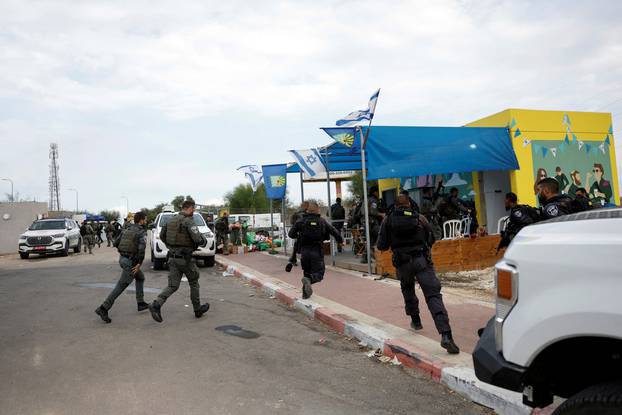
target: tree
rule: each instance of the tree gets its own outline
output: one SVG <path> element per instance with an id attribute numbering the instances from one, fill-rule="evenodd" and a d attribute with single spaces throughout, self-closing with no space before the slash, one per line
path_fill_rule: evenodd
<path id="1" fill-rule="evenodd" d="M 348 183 L 348 189 L 351 194 L 357 199 L 362 200 L 364 195 L 363 194 L 364 190 L 363 185 L 363 179 L 362 172 L 356 172 L 352 177 L 350 183 Z M 372 180 L 367 183 L 368 188 L 374 185 L 377 185 L 377 180 Z"/>
<path id="2" fill-rule="evenodd" d="M 170 202 L 173 206 L 175 211 L 180 211 L 182 203 L 186 200 L 195 200 L 191 197 L 193 196 L 188 195 L 184 197 L 183 195 L 178 195 Z"/>
<path id="3" fill-rule="evenodd" d="M 252 187 L 248 184 L 241 184 L 237 186 L 231 191 L 224 195 L 225 204 L 229 207 L 231 213 L 265 213 L 270 211 L 270 200 L 266 197 L 265 187 L 262 182 L 257 188 L 257 192 L 253 192 Z M 273 203 L 274 212 L 281 212 L 281 200 L 275 200 Z M 286 197 L 286 206 L 288 206 L 288 202 Z"/>
<path id="4" fill-rule="evenodd" d="M 162 209 L 165 205 L 164 203 L 160 203 L 155 206 L 155 207 L 151 209 L 147 208 L 142 208 L 141 211 L 145 213 L 146 217 L 147 223 L 152 223 L 155 219 L 158 214 L 161 213 Z"/>
<path id="5" fill-rule="evenodd" d="M 120 212 L 115 210 L 102 210 L 99 214 L 99 215 L 104 217 L 106 221 L 118 220 L 120 217 Z"/>

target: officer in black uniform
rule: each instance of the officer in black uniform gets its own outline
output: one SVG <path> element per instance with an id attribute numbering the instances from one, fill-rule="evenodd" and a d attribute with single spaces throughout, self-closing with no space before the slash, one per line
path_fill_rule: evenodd
<path id="1" fill-rule="evenodd" d="M 518 204 L 517 194 L 511 192 L 506 194 L 505 201 L 505 208 L 509 213 L 507 225 L 501 235 L 502 237 L 497 248 L 497 252 L 501 249 L 508 246 L 512 240 L 520 230 L 526 226 L 534 223 L 539 220 L 539 211 L 531 206 Z"/>
<path id="2" fill-rule="evenodd" d="M 303 201 L 299 209 L 294 213 L 290 219 L 291 226 L 294 226 L 298 221 L 302 219 L 307 212 L 309 202 Z M 297 240 L 296 240 L 293 247 L 291 256 L 290 257 L 288 263 L 285 268 L 286 272 L 291 272 L 293 266 L 297 266 L 297 254 L 299 251 L 299 245 Z"/>
<path id="3" fill-rule="evenodd" d="M 431 247 L 434 241 L 432 230 L 425 217 L 411 210 L 408 198 L 404 195 L 398 195 L 395 211 L 384 219 L 380 231 L 377 246 L 378 250 L 385 251 L 391 249 L 393 253 L 393 263 L 397 270 L 397 276 L 400 280 L 401 290 L 404 298 L 406 314 L 411 317 L 411 326 L 416 330 L 422 330 L 422 326 L 419 311 L 419 302 L 415 294 L 415 278 L 419 283 L 429 309 L 441 338 L 441 347 L 445 348 L 449 354 L 456 354 L 460 351 L 453 339 L 447 311 L 442 300 L 440 280 L 436 277 L 431 258 Z"/>
<path id="4" fill-rule="evenodd" d="M 117 297 L 135 280 L 137 307 L 138 311 L 142 311 L 147 309 L 148 305 L 144 300 L 143 287 L 145 278 L 143 273 L 141 267 L 145 254 L 147 236 L 145 227 L 146 219 L 146 214 L 141 211 L 135 214 L 134 219 L 134 223 L 122 232 L 118 238 L 114 241 L 114 245 L 118 250 L 120 255 L 119 259 L 119 263 L 122 269 L 122 274 L 113 290 L 102 304 L 95 311 L 105 323 L 111 323 L 108 313 Z"/>
<path id="5" fill-rule="evenodd" d="M 331 217 L 332 224 L 341 234 L 344 227 L 345 217 L 345 210 L 342 205 L 342 201 L 340 197 L 337 197 L 335 203 L 331 207 L 331 213 L 330 217 Z M 338 246 L 338 252 L 342 252 L 342 248 Z"/>
<path id="6" fill-rule="evenodd" d="M 582 187 L 577 189 L 575 193 L 574 205 L 575 211 L 586 211 L 594 209 L 592 202 L 589 197 L 586 189 Z"/>
<path id="7" fill-rule="evenodd" d="M 200 304 L 199 272 L 192 259 L 192 254 L 198 247 L 207 245 L 207 240 L 200 232 L 193 218 L 195 207 L 195 201 L 187 200 L 182 203 L 181 212 L 173 217 L 162 229 L 160 233 L 160 240 L 164 241 L 169 250 L 168 257 L 169 270 L 168 285 L 149 306 L 153 319 L 158 322 L 162 322 L 161 307 L 172 294 L 177 291 L 180 285 L 182 276 L 186 275 L 190 288 L 190 296 L 196 318 L 199 318 L 209 310 L 209 303 Z"/>
<path id="8" fill-rule="evenodd" d="M 332 235 L 340 246 L 344 243 L 341 234 L 336 229 L 320 216 L 320 210 L 318 204 L 314 202 L 309 202 L 306 214 L 289 231 L 289 237 L 297 239 L 299 245 L 301 256 L 301 263 L 304 275 L 302 279 L 303 287 L 302 291 L 304 300 L 308 298 L 313 294 L 312 284 L 318 283 L 323 279 L 325 271 L 324 255 L 323 250 L 323 241 L 328 240 Z"/>
<path id="9" fill-rule="evenodd" d="M 559 182 L 554 178 L 549 177 L 539 181 L 537 185 L 538 195 L 538 199 L 541 205 L 541 216 L 543 220 L 549 219 L 573 213 L 575 210 L 573 205 L 573 201 L 569 196 L 559 194 Z"/>

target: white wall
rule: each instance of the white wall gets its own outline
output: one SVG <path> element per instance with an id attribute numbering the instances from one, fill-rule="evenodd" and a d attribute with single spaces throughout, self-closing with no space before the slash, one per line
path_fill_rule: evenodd
<path id="1" fill-rule="evenodd" d="M 18 253 L 18 243 L 19 235 L 23 233 L 40 215 L 47 215 L 48 211 L 48 207 L 47 203 L 35 202 L 18 202 L 14 203 L 0 203 L 0 254 L 13 253 Z"/>

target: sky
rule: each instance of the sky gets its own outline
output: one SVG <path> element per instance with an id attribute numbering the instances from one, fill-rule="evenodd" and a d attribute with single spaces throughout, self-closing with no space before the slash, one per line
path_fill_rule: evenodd
<path id="1" fill-rule="evenodd" d="M 184 1 L 43 1 L 1 0 L 0 11 L 0 177 L 10 177 L 21 197 L 48 200 L 48 144 L 59 143 L 61 204 L 66 210 L 75 208 L 74 187 L 79 193 L 80 210 L 125 209 L 127 196 L 131 211 L 169 201 L 177 194 L 191 194 L 198 203 L 219 203 L 225 193 L 246 179 L 235 168 L 245 164 L 266 164 L 292 161 L 286 150 L 327 145 L 331 139 L 318 129 L 353 111 L 364 108 L 371 93 L 382 87 L 374 123 L 378 125 L 427 125 L 458 126 L 508 108 L 517 108 L 612 112 L 618 160 L 622 151 L 622 31 L 622 2 L 616 0 L 591 2 L 547 1 L 438 0 L 430 1 Z M 305 197 L 326 198 L 326 187 L 322 184 L 305 185 Z M 299 180 L 290 174 L 289 195 L 294 202 L 300 201 Z M 8 181 L 0 181 L 0 194 L 11 192 Z"/>

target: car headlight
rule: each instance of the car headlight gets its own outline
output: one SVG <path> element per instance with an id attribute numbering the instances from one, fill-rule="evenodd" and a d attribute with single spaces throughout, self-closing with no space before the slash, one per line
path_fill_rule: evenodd
<path id="1" fill-rule="evenodd" d="M 20 235 L 19 238 L 19 240 L 26 240 L 27 238 L 27 236 L 25 235 Z"/>
<path id="2" fill-rule="evenodd" d="M 65 237 L 65 234 L 61 233 L 57 234 L 52 235 L 53 238 L 61 238 Z"/>

